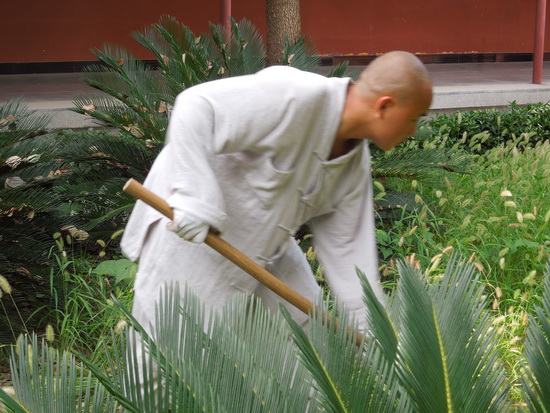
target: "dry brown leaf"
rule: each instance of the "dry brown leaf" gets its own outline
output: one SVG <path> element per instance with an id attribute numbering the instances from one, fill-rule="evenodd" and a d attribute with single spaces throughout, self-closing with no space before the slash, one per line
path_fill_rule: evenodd
<path id="1" fill-rule="evenodd" d="M 27 184 L 24 180 L 17 176 L 13 177 L 10 177 L 5 180 L 4 184 L 4 188 L 7 189 L 11 189 Z"/>

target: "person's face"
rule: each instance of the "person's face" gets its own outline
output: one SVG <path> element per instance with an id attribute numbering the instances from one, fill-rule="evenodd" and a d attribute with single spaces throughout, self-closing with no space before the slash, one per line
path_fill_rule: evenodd
<path id="1" fill-rule="evenodd" d="M 388 150 L 393 148 L 403 142 L 410 136 L 416 133 L 417 124 L 420 118 L 426 114 L 430 106 L 432 96 L 431 91 L 427 87 L 418 98 L 403 102 L 399 102 L 390 97 L 382 97 L 377 104 L 377 118 L 376 127 L 371 132 L 369 139 L 382 150 Z"/>

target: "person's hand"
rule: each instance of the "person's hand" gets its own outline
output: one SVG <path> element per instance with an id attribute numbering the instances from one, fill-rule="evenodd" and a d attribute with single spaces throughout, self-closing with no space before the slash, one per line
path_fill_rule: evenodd
<path id="1" fill-rule="evenodd" d="M 174 232 L 182 238 L 188 241 L 196 243 L 202 243 L 206 238 L 208 234 L 209 228 L 208 224 L 192 214 L 186 212 L 174 210 L 174 217 L 172 221 L 167 224 L 167 229 Z"/>

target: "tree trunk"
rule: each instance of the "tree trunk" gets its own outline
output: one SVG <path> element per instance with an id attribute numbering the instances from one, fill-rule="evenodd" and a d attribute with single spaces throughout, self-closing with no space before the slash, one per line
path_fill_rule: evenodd
<path id="1" fill-rule="evenodd" d="M 267 64 L 270 65 L 280 64 L 283 50 L 287 36 L 291 44 L 297 41 L 301 35 L 300 7 L 299 0 L 266 0 L 267 28 Z"/>

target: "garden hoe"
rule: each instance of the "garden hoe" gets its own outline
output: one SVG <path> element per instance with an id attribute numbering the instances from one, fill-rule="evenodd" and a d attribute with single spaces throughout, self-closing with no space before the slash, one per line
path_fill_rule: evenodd
<path id="1" fill-rule="evenodd" d="M 314 312 L 315 308 L 312 302 L 294 290 L 258 264 L 221 238 L 210 230 L 204 242 L 223 256 L 235 264 L 268 288 L 303 312 L 308 315 Z M 155 194 L 143 186 L 137 180 L 131 179 L 124 185 L 123 190 L 130 195 L 144 202 L 158 211 L 170 219 L 173 219 L 173 211 L 166 201 Z M 356 342 L 358 346 L 362 346 L 363 338 L 361 333 L 357 332 L 357 338 Z M 328 326 L 332 323 L 329 315 L 324 315 Z M 334 324 L 337 325 L 337 319 Z"/>

